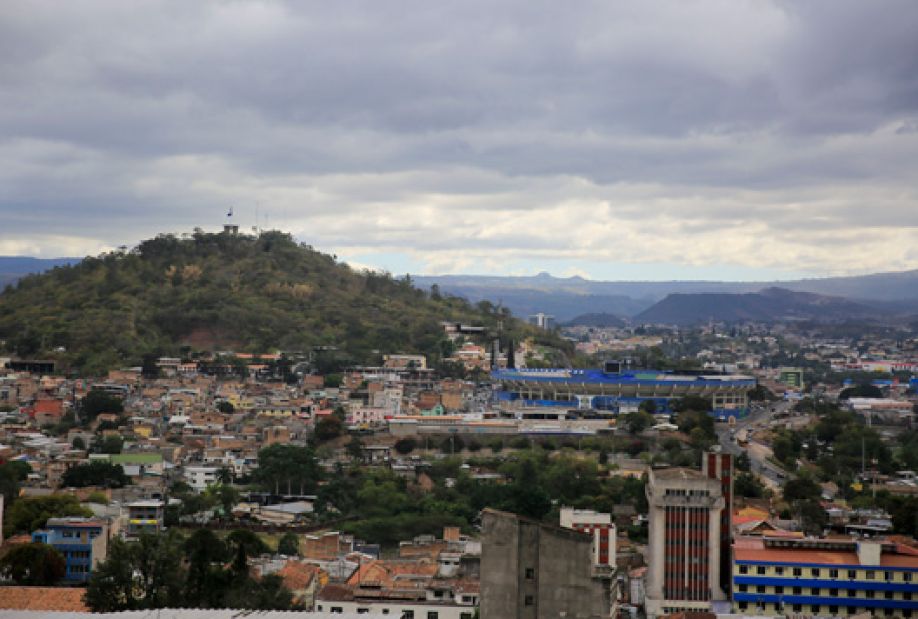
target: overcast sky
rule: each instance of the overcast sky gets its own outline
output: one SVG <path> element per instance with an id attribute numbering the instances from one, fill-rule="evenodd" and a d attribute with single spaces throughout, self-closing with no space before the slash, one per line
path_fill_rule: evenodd
<path id="1" fill-rule="evenodd" d="M 349 2 L 6 0 L 0 3 L 0 255 L 88 255 L 165 232 L 220 228 L 231 205 L 237 224 L 281 229 L 355 264 L 413 273 L 580 274 L 598 279 L 767 278 L 918 269 L 918 1 L 563 1 Z"/>

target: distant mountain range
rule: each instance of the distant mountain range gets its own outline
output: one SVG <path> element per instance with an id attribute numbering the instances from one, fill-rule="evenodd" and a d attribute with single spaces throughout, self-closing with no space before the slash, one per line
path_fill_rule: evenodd
<path id="1" fill-rule="evenodd" d="M 834 322 L 850 320 L 876 318 L 879 312 L 876 308 L 838 297 L 799 292 L 773 287 L 757 293 L 730 294 L 726 293 L 674 293 L 634 317 L 634 322 L 643 323 L 689 325 L 711 320 L 719 322 L 740 322 L 801 321 Z"/>
<path id="2" fill-rule="evenodd" d="M 413 276 L 414 284 L 422 289 L 437 284 L 441 291 L 476 302 L 486 300 L 508 307 L 515 315 L 524 318 L 540 311 L 555 316 L 557 322 L 601 326 L 616 326 L 626 319 L 642 323 L 686 324 L 710 321 L 767 321 L 800 320 L 831 321 L 874 319 L 891 320 L 918 315 L 918 270 L 866 275 L 767 282 L 671 281 L 594 281 L 580 277 L 558 278 L 544 272 L 534 276 L 481 276 L 469 275 Z M 25 275 L 79 262 L 78 258 L 41 259 L 26 257 L 0 257 L 0 289 Z"/>
<path id="3" fill-rule="evenodd" d="M 504 304 L 520 317 L 542 312 L 554 315 L 559 322 L 579 321 L 583 314 L 611 314 L 641 322 L 687 324 L 711 319 L 733 321 L 751 320 L 774 321 L 789 319 L 840 320 L 887 317 L 918 314 L 918 270 L 857 276 L 762 282 L 674 281 L 662 282 L 592 281 L 580 277 L 556 278 L 544 273 L 535 276 L 515 277 L 451 275 L 414 277 L 415 284 L 424 287 L 437 283 L 442 291 L 464 297 L 474 302 L 485 299 Z M 798 297 L 788 294 L 793 292 L 815 295 L 810 297 Z"/>
<path id="4" fill-rule="evenodd" d="M 17 280 L 26 275 L 40 273 L 58 266 L 64 266 L 74 264 L 80 260 L 80 258 L 59 258 L 43 259 L 30 257 L 14 256 L 0 256 L 0 290 L 9 284 L 15 283 Z"/>

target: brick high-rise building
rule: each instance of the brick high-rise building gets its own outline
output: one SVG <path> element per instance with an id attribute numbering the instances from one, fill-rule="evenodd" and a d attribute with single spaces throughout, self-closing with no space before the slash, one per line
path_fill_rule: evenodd
<path id="1" fill-rule="evenodd" d="M 597 565 L 616 566 L 616 527 L 612 520 L 611 514 L 598 512 L 591 510 L 579 510 L 563 506 L 560 513 L 560 527 L 571 529 L 591 535 L 593 539 L 593 563 Z"/>
<path id="2" fill-rule="evenodd" d="M 681 611 L 710 611 L 712 601 L 726 600 L 727 596 L 721 585 L 722 513 L 726 507 L 721 479 L 696 470 L 681 468 L 651 470 L 646 491 L 649 505 L 649 546 L 646 612 L 650 618 Z"/>
<path id="3" fill-rule="evenodd" d="M 729 596 L 731 592 L 732 584 L 731 576 L 732 568 L 732 545 L 733 483 L 734 477 L 733 458 L 732 454 L 712 451 L 703 454 L 702 463 L 702 472 L 710 478 L 719 480 L 721 484 L 721 491 L 724 501 L 724 508 L 721 513 L 720 526 L 720 580 L 719 584 L 722 590 Z"/>

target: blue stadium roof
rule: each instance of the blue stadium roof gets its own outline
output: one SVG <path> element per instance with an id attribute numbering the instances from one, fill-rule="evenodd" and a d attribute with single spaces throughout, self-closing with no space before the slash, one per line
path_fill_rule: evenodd
<path id="1" fill-rule="evenodd" d="M 618 373 L 607 373 L 600 369 L 506 369 L 492 371 L 491 375 L 494 380 L 504 382 L 525 382 L 555 384 L 593 384 L 649 386 L 721 387 L 754 388 L 757 380 L 752 376 L 739 375 L 700 374 L 696 375 L 679 374 L 658 370 L 637 370 Z"/>

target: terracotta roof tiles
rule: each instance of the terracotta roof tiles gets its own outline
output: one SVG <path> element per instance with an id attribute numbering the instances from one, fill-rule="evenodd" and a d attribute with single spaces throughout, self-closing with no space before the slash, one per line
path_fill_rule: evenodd
<path id="1" fill-rule="evenodd" d="M 5 609 L 47 611 L 59 611 L 88 612 L 89 610 L 83 599 L 85 588 L 48 587 L 5 586 L 0 588 L 0 608 Z"/>

